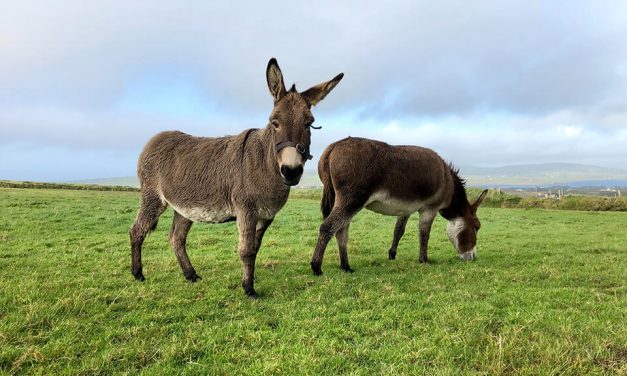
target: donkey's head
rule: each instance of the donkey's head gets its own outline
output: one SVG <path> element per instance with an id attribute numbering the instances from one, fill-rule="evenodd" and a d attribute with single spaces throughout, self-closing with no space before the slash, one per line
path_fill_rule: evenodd
<path id="1" fill-rule="evenodd" d="M 481 225 L 476 213 L 479 206 L 485 197 L 488 191 L 484 189 L 473 204 L 468 203 L 462 216 L 454 218 L 448 221 L 447 230 L 448 237 L 453 244 L 457 251 L 459 256 L 463 260 L 474 260 L 476 257 L 476 251 L 477 233 L 480 229 Z"/>
<path id="2" fill-rule="evenodd" d="M 276 60 L 272 58 L 268 64 L 266 74 L 269 90 L 274 99 L 274 107 L 270 116 L 269 130 L 272 132 L 279 172 L 285 184 L 291 186 L 298 184 L 302 175 L 305 162 L 313 157 L 309 154 L 311 130 L 314 119 L 310 109 L 324 98 L 337 84 L 343 77 L 342 72 L 330 81 L 319 84 L 299 94 L 294 85 L 287 92 L 282 74 Z"/>

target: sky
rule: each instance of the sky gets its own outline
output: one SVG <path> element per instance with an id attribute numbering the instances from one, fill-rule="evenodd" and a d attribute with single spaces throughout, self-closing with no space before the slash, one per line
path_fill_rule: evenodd
<path id="1" fill-rule="evenodd" d="M 312 154 L 318 157 L 329 143 L 350 135 L 372 138 L 395 144 L 411 144 L 429 147 L 457 165 L 488 166 L 554 162 L 577 163 L 627 169 L 627 2 L 615 1 L 472 1 L 413 1 L 219 2 L 195 1 L 4 1 L 0 18 L 0 180 L 62 181 L 135 175 L 138 154 L 148 139 L 159 131 L 176 129 L 198 136 L 223 136 L 266 126 L 273 103 L 264 77 L 267 61 L 276 56 L 287 84 L 295 83 L 301 92 L 342 72 L 346 74 L 337 87 L 312 111 L 322 129 L 312 133 Z M 316 157 L 306 168 L 316 168 Z"/>

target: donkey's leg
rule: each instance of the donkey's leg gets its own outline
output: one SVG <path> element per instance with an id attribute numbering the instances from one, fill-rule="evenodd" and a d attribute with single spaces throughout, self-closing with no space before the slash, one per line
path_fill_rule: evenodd
<path id="1" fill-rule="evenodd" d="M 161 199 L 158 194 L 145 193 L 142 196 L 140 209 L 134 222 L 129 232 L 131 245 L 132 269 L 131 271 L 136 280 L 142 281 L 146 280 L 142 272 L 141 250 L 143 242 L 148 232 L 155 229 L 157 224 L 158 219 L 165 209 L 166 205 Z"/>
<path id="2" fill-rule="evenodd" d="M 262 219 L 258 220 L 257 225 L 256 223 L 255 244 L 255 248 L 256 252 L 258 252 L 260 248 L 263 237 L 267 229 L 273 221 L 273 218 L 268 220 Z"/>
<path id="3" fill-rule="evenodd" d="M 332 210 L 328 217 L 325 219 L 320 227 L 317 245 L 310 264 L 313 272 L 316 275 L 322 275 L 321 265 L 327 245 L 331 238 L 341 229 L 347 226 L 354 215 L 362 206 L 355 206 L 359 209 L 351 210 L 345 207 L 340 207 L 336 205 Z"/>
<path id="4" fill-rule="evenodd" d="M 239 231 L 239 242 L 238 249 L 243 268 L 242 286 L 246 295 L 252 298 L 257 298 L 257 294 L 254 289 L 254 273 L 257 250 L 256 245 L 257 221 L 251 213 L 241 213 L 237 215 L 237 223 Z"/>
<path id="5" fill-rule="evenodd" d="M 397 248 L 401 238 L 404 234 L 407 222 L 408 222 L 409 216 L 399 216 L 395 225 L 394 234 L 391 246 L 389 250 L 388 255 L 390 260 L 394 260 L 396 256 L 397 252 Z"/>
<path id="6" fill-rule="evenodd" d="M 336 232 L 336 238 L 338 243 L 340 260 L 340 268 L 345 271 L 350 273 L 354 272 L 349 265 L 347 253 L 347 245 L 349 233 L 349 229 L 350 223 L 341 229 Z"/>
<path id="7" fill-rule="evenodd" d="M 420 212 L 419 216 L 419 232 L 420 248 L 419 263 L 426 263 L 428 260 L 427 254 L 428 244 L 431 228 L 436 215 L 437 215 L 437 211 L 428 209 Z"/>
<path id="8" fill-rule="evenodd" d="M 186 252 L 186 240 L 188 233 L 194 222 L 186 218 L 176 211 L 174 211 L 173 220 L 169 235 L 169 239 L 185 277 L 191 283 L 203 278 L 197 275 Z"/>

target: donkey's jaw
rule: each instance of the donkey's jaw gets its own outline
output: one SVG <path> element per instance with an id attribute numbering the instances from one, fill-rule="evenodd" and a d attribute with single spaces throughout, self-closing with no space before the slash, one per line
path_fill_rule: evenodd
<path id="1" fill-rule="evenodd" d="M 476 258 L 476 248 L 473 248 L 473 249 L 464 253 L 460 253 L 459 255 L 460 259 L 464 260 L 465 261 L 474 261 Z"/>

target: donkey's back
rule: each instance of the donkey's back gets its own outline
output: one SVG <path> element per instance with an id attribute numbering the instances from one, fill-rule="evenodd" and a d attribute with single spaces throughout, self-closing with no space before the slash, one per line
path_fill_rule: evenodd
<path id="1" fill-rule="evenodd" d="M 449 167 L 443 159 L 431 149 L 415 146 L 392 146 L 380 141 L 361 138 L 348 137 L 332 144 L 325 150 L 319 162 L 318 169 L 319 175 L 325 187 L 325 193 L 336 195 L 349 196 L 354 205 L 362 206 L 379 213 L 390 215 L 410 214 L 426 206 L 433 206 L 436 211 L 446 203 L 454 186 Z M 329 212 L 334 203 L 326 199 L 323 203 L 323 212 Z M 325 202 L 329 207 L 325 208 Z"/>
<path id="2" fill-rule="evenodd" d="M 238 135 L 212 138 L 206 137 L 196 137 L 177 131 L 162 132 L 153 137 L 146 145 L 139 158 L 137 171 L 142 191 L 151 191 L 159 194 L 164 200 L 209 204 L 217 199 L 226 200 L 226 195 L 233 190 L 238 182 L 239 172 L 247 166 L 242 164 L 241 156 L 245 137 L 254 130 L 250 129 Z"/>

